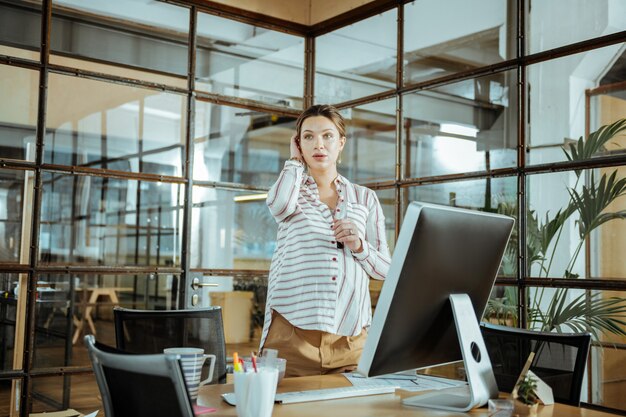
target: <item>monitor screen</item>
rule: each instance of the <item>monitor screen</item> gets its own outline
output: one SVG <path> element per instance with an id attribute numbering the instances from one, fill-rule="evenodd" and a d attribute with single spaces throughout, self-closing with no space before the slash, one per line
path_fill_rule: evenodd
<path id="1" fill-rule="evenodd" d="M 506 216 L 443 206 L 414 202 L 408 207 L 395 248 L 390 268 L 380 294 L 367 340 L 356 372 L 369 376 L 374 376 L 448 363 L 462 360 L 456 329 L 449 300 L 449 294 L 468 294 L 479 322 L 491 292 L 515 220 Z"/>

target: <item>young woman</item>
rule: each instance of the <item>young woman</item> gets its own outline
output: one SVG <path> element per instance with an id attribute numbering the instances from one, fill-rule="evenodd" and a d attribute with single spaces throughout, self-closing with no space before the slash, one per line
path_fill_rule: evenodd
<path id="1" fill-rule="evenodd" d="M 371 321 L 371 305 L 368 282 L 369 277 L 381 280 L 385 278 L 391 261 L 386 240 L 384 216 L 376 194 L 367 188 L 353 184 L 336 171 L 346 140 L 344 119 L 334 107 L 327 105 L 315 105 L 304 111 L 297 120 L 295 133 L 291 140 L 291 158 L 286 161 L 277 181 L 268 192 L 267 205 L 279 225 L 276 250 L 270 268 L 265 320 L 261 341 L 261 349 L 267 348 L 278 349 L 280 357 L 287 359 L 286 376 L 302 376 L 346 371 L 356 369 Z"/>

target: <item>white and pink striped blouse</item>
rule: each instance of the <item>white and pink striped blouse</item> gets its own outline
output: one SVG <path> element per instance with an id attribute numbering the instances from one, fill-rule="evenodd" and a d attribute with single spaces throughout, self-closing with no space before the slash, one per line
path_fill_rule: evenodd
<path id="1" fill-rule="evenodd" d="M 358 227 L 363 246 L 362 253 L 353 253 L 346 247 L 338 249 L 331 226 L 333 222 L 333 214 L 327 205 L 320 201 L 317 185 L 312 177 L 305 174 L 303 165 L 296 161 L 288 160 L 275 183 L 268 192 L 267 205 L 279 225 L 276 250 L 270 268 L 264 327 L 260 345 L 262 348 L 270 326 L 272 310 L 276 310 L 293 325 L 301 329 L 316 330 L 347 336 L 355 336 L 370 325 L 372 316 L 368 277 L 383 280 L 388 272 L 390 261 L 389 251 L 385 236 L 385 223 L 383 213 L 376 194 L 371 190 L 351 183 L 340 174 L 335 180 L 339 201 L 335 210 L 341 212 Z"/>

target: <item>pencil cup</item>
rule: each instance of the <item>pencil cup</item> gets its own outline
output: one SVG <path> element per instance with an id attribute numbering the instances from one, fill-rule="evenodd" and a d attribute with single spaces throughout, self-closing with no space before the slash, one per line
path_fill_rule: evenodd
<path id="1" fill-rule="evenodd" d="M 198 348 L 180 347 L 168 348 L 163 351 L 166 355 L 179 355 L 181 364 L 188 393 L 193 402 L 197 399 L 199 387 L 208 383 L 212 380 L 216 360 L 216 356 L 212 354 L 204 354 L 204 349 Z M 207 379 L 201 381 L 202 368 L 204 363 L 208 357 L 211 361 Z"/>
<path id="2" fill-rule="evenodd" d="M 234 386 L 236 401 L 236 409 L 238 417 L 271 417 L 274 403 L 278 374 L 277 368 L 265 368 L 259 367 L 258 372 L 251 371 L 247 372 L 234 372 Z"/>
<path id="3" fill-rule="evenodd" d="M 274 358 L 273 362 L 273 366 L 278 370 L 278 385 L 284 377 L 286 370 L 286 359 L 282 358 Z M 244 358 L 245 369 L 253 369 L 252 360 L 248 357 L 249 358 Z M 258 357 L 257 362 L 258 366 L 263 367 L 267 366 L 266 358 L 262 357 Z"/>

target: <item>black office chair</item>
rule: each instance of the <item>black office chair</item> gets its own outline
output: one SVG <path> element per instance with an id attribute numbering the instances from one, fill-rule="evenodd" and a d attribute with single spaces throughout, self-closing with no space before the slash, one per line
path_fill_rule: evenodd
<path id="1" fill-rule="evenodd" d="M 534 373 L 552 388 L 555 401 L 578 406 L 580 402 L 581 388 L 591 340 L 591 335 L 587 333 L 581 334 L 565 334 L 541 332 L 484 323 L 481 323 L 480 327 L 491 362 L 499 390 L 503 392 L 511 392 L 517 379 L 525 364 L 531 351 L 536 353 L 530 368 Z"/>
<path id="2" fill-rule="evenodd" d="M 87 335 L 84 339 L 102 398 L 105 413 L 107 417 L 194 417 L 192 404 L 188 396 L 180 363 L 176 358 L 162 354 L 148 355 L 136 355 L 117 353 L 111 348 L 104 348 L 110 351 L 101 350 L 93 335 Z"/>
<path id="3" fill-rule="evenodd" d="M 208 354 L 214 354 L 216 358 L 215 367 L 211 383 L 226 383 L 226 352 L 221 307 L 213 307 L 189 310 L 136 310 L 114 307 L 114 314 L 116 345 L 118 349 L 130 353 L 151 354 L 162 353 L 164 348 L 175 347 L 191 347 L 202 348 Z"/>

